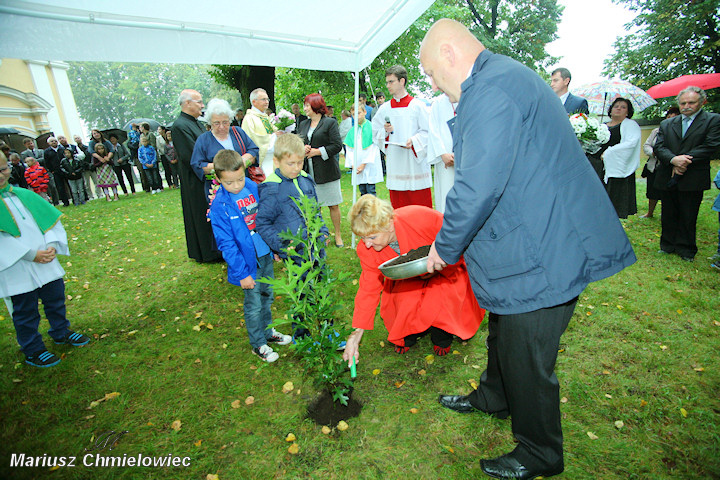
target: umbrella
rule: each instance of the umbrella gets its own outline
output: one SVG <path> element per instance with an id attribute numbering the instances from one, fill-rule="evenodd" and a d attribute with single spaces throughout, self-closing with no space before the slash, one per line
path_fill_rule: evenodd
<path id="1" fill-rule="evenodd" d="M 152 119 L 146 118 L 135 118 L 126 123 L 122 130 L 129 131 L 133 123 L 140 125 L 143 123 L 148 123 L 150 126 L 150 130 L 153 131 L 157 130 L 158 126 L 160 126 L 160 123 Z"/>
<path id="2" fill-rule="evenodd" d="M 645 91 L 625 81 L 616 79 L 614 80 L 605 80 L 581 86 L 573 90 L 573 94 L 587 99 L 590 112 L 603 116 L 606 114 L 608 106 L 612 104 L 613 100 L 618 97 L 622 97 L 630 100 L 636 111 L 641 111 L 657 103 L 653 98 L 648 95 Z"/>
<path id="3" fill-rule="evenodd" d="M 668 81 L 663 82 L 648 89 L 647 93 L 654 98 L 661 98 L 674 96 L 678 95 L 680 91 L 689 86 L 695 86 L 705 90 L 720 87 L 720 73 L 713 73 L 709 74 L 684 75 Z"/>
<path id="4" fill-rule="evenodd" d="M 0 134 L 4 135 L 15 134 L 21 134 L 19 133 L 21 132 L 14 128 L 10 127 L 0 127 Z"/>
<path id="5" fill-rule="evenodd" d="M 128 134 L 126 131 L 116 128 L 109 129 L 103 130 L 101 132 L 105 138 L 109 140 L 110 135 L 113 134 L 117 136 L 119 143 L 123 143 L 128 138 Z"/>

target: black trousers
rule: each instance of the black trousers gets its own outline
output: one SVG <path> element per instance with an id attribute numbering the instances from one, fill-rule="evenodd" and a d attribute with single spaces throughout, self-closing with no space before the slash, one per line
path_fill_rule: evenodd
<path id="1" fill-rule="evenodd" d="M 703 198 L 703 191 L 689 191 L 667 190 L 662 192 L 661 219 L 661 231 L 660 248 L 669 253 L 674 253 L 687 258 L 694 258 L 698 250 L 696 243 L 696 226 L 699 209 Z"/>
<path id="2" fill-rule="evenodd" d="M 554 372 L 560 338 L 571 318 L 577 302 L 577 298 L 566 303 L 526 313 L 506 315 L 489 314 L 488 355 L 487 368 L 481 377 L 478 388 L 470 394 L 469 399 L 474 407 L 487 412 L 509 412 L 512 418 L 512 431 L 518 443 L 513 455 L 528 468 L 540 468 L 554 466 L 563 459 L 562 437 L 559 391 L 559 383 Z"/>
<path id="3" fill-rule="evenodd" d="M 127 179 L 132 193 L 135 193 L 135 189 L 134 180 L 132 173 L 132 167 L 130 163 L 126 162 L 121 165 L 114 165 L 113 167 L 117 177 L 121 188 L 123 193 L 127 195 L 128 191 L 123 178 L 123 172 Z"/>

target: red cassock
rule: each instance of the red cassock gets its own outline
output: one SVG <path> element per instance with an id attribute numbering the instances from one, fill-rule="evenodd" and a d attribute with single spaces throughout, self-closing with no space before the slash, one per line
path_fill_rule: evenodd
<path id="1" fill-rule="evenodd" d="M 373 329 L 377 304 L 381 305 L 380 314 L 389 333 L 388 340 L 394 344 L 404 347 L 404 336 L 423 332 L 432 326 L 442 329 L 463 339 L 468 339 L 476 333 L 486 312 L 479 307 L 472 290 L 464 259 L 453 265 L 448 266 L 428 279 L 414 278 L 402 280 L 391 280 L 384 277 L 378 267 L 384 262 L 398 256 L 389 245 L 379 252 L 360 242 L 356 250 L 361 263 L 362 271 L 356 296 L 352 327 L 368 330 Z M 441 227 L 443 220 L 442 214 L 427 207 L 414 205 L 399 208 L 394 211 L 394 226 L 401 253 L 432 243 Z"/>

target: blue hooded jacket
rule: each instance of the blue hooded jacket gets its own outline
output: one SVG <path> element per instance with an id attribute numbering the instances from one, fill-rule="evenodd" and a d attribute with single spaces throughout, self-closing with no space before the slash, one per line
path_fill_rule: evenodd
<path id="1" fill-rule="evenodd" d="M 257 219 L 257 230 L 271 250 L 276 253 L 282 258 L 287 258 L 285 247 L 287 242 L 280 238 L 279 233 L 289 230 L 294 233 L 307 229 L 300 210 L 291 198 L 299 198 L 303 195 L 317 199 L 314 180 L 303 170 L 296 179 L 290 179 L 286 177 L 277 168 L 259 187 L 261 201 Z M 326 237 L 329 233 L 327 227 L 323 226 L 321 231 Z M 324 257 L 324 249 L 320 255 Z"/>
<path id="2" fill-rule="evenodd" d="M 217 245 L 228 265 L 228 282 L 234 285 L 240 286 L 240 281 L 249 276 L 256 280 L 257 266 L 256 248 L 252 236 L 258 233 L 251 233 L 239 208 L 225 188 L 221 185 L 211 205 L 209 216 Z M 259 202 L 258 186 L 250 180 L 246 180 L 245 187 L 249 192 L 248 198 L 254 195 L 254 200 Z"/>

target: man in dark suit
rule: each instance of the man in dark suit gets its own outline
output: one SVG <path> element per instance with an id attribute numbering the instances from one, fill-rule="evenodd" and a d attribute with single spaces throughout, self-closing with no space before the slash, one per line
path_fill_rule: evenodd
<path id="1" fill-rule="evenodd" d="M 26 158 L 31 157 L 41 162 L 44 158 L 44 154 L 43 150 L 37 148 L 33 139 L 29 138 L 24 138 L 23 143 L 26 148 L 25 150 L 21 152 L 21 159 L 23 160 Z"/>
<path id="2" fill-rule="evenodd" d="M 293 103 L 291 107 L 292 112 L 295 117 L 295 125 L 292 133 L 297 134 L 300 123 L 307 119 L 308 117 L 302 114 L 298 103 Z"/>
<path id="3" fill-rule="evenodd" d="M 218 261 L 222 259 L 221 253 L 213 248 L 213 235 L 210 223 L 206 219 L 208 204 L 205 191 L 205 182 L 197 177 L 190 164 L 193 151 L 197 138 L 206 131 L 205 127 L 196 120 L 201 116 L 204 105 L 201 94 L 194 89 L 186 89 L 181 92 L 178 100 L 181 108 L 181 112 L 178 118 L 174 121 L 171 132 L 178 162 L 181 190 L 181 200 L 186 238 L 186 243 L 189 257 L 201 263 Z"/>
<path id="4" fill-rule="evenodd" d="M 550 85 L 562 102 L 568 114 L 581 113 L 589 114 L 588 103 L 586 99 L 571 94 L 568 90 L 569 84 L 571 80 L 571 74 L 569 70 L 561 67 L 554 70 L 551 74 L 551 81 Z"/>
<path id="5" fill-rule="evenodd" d="M 680 92 L 677 99 L 681 115 L 664 120 L 660 125 L 654 150 L 659 163 L 656 170 L 655 187 L 662 191 L 662 199 L 660 253 L 677 253 L 684 260 L 692 262 L 697 252 L 696 237 L 696 222 L 704 190 L 710 189 L 710 160 L 716 158 L 720 145 L 720 115 L 706 112 L 702 108 L 707 99 L 706 93 L 698 87 L 689 87 Z"/>
<path id="6" fill-rule="evenodd" d="M 429 30 L 419 52 L 424 72 L 431 78 L 433 90 L 442 90 L 452 102 L 459 102 L 453 132 L 456 177 L 447 198 L 443 224 L 428 254 L 428 273 L 465 258 L 473 289 L 480 305 L 489 312 L 488 362 L 477 389 L 469 395 L 440 395 L 440 404 L 457 412 L 482 412 L 501 418 L 512 416 L 512 430 L 518 446 L 509 454 L 480 461 L 483 472 L 497 478 L 531 479 L 559 474 L 564 468 L 558 380 L 554 372 L 560 337 L 569 323 L 579 295 L 589 283 L 615 274 L 637 260 L 601 182 L 585 157 L 562 106 L 546 83 L 534 72 L 508 57 L 491 53 L 461 23 L 443 18 Z"/>
<path id="7" fill-rule="evenodd" d="M 63 152 L 64 148 L 55 137 L 49 137 L 47 140 L 49 147 L 44 150 L 44 167 L 48 170 L 50 178 L 50 188 L 51 196 L 54 205 L 58 205 L 61 200 L 65 207 L 69 205 L 69 201 L 65 178 L 60 168 L 61 162 L 64 156 Z M 57 197 L 54 193 L 53 189 L 57 190 Z"/>

